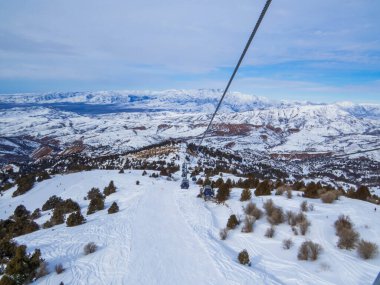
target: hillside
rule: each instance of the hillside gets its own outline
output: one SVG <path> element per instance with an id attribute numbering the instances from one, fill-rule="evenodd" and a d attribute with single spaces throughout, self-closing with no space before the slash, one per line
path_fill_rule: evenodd
<path id="1" fill-rule="evenodd" d="M 85 224 L 71 228 L 61 224 L 49 229 L 44 229 L 16 238 L 17 242 L 27 244 L 30 251 L 40 247 L 43 256 L 49 264 L 50 272 L 60 262 L 66 270 L 59 275 L 54 272 L 38 280 L 35 284 L 58 284 L 62 281 L 66 284 L 250 284 L 358 284 L 371 284 L 380 269 L 380 257 L 366 261 L 361 260 L 355 251 L 342 250 L 337 247 L 333 224 L 340 214 L 349 215 L 361 237 L 380 244 L 378 217 L 380 211 L 374 212 L 374 204 L 342 197 L 333 204 L 324 204 L 318 199 L 299 198 L 294 190 L 292 200 L 282 196 L 271 196 L 253 197 L 252 201 L 262 208 L 263 203 L 270 198 L 285 210 L 298 211 L 301 202 L 305 200 L 314 205 L 313 211 L 305 212 L 312 225 L 305 236 L 295 236 L 287 223 L 278 225 L 273 239 L 263 236 L 269 225 L 265 215 L 255 223 L 253 233 L 241 233 L 241 225 L 230 232 L 226 240 L 220 240 L 219 231 L 225 227 L 228 217 L 232 214 L 243 215 L 242 208 L 248 202 L 239 202 L 241 190 L 235 187 L 225 205 L 205 201 L 196 197 L 200 188 L 192 182 L 189 190 L 180 190 L 178 181 L 169 181 L 165 178 L 153 178 L 141 175 L 143 171 L 127 171 L 123 174 L 113 171 L 96 171 L 59 175 L 39 183 L 30 191 L 19 197 L 11 198 L 12 190 L 7 191 L 0 200 L 1 218 L 7 218 L 20 203 L 30 210 L 41 207 L 50 196 L 55 195 L 72 199 L 78 202 L 87 220 Z M 112 179 L 118 191 L 106 198 L 105 209 L 115 200 L 120 208 L 120 212 L 109 216 L 105 210 L 86 216 L 88 201 L 82 200 L 91 187 L 105 188 Z M 323 250 L 318 261 L 301 261 L 296 258 L 298 249 L 303 240 L 311 240 L 322 245 Z M 252 267 L 242 266 L 237 261 L 237 254 L 245 248 L 251 257 Z M 98 251 L 89 255 L 84 255 L 83 246 L 92 241 L 98 245 Z M 294 245 L 290 250 L 283 250 L 282 241 L 286 238 L 292 238 Z M 50 211 L 45 211 L 37 221 L 40 225 L 49 218 Z M 140 180 L 140 185 L 136 185 L 136 180 Z"/>
<path id="2" fill-rule="evenodd" d="M 169 90 L 167 91 L 140 91 L 80 93 L 62 93 L 18 95 L 1 95 L 0 103 L 0 163 L 7 163 L 11 161 L 23 161 L 65 153 L 81 153 L 88 155 L 118 154 L 169 139 L 178 139 L 194 142 L 206 128 L 211 113 L 217 104 L 220 94 L 219 90 Z M 204 144 L 238 152 L 249 150 L 262 155 L 279 156 L 285 157 L 290 155 L 341 154 L 379 148 L 380 120 L 380 105 L 371 104 L 354 104 L 346 102 L 331 104 L 276 102 L 246 94 L 230 93 L 227 97 Z M 380 161 L 380 151 L 363 154 L 373 160 Z"/>

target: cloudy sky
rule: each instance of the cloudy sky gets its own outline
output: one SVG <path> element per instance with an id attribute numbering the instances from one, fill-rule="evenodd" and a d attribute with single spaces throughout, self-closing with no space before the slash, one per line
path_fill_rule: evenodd
<path id="1" fill-rule="evenodd" d="M 141 89 L 163 89 L 224 88 L 263 6 L 265 0 L 79 0 L 54 1 L 50 0 L 0 0 L 0 93 L 66 91 Z M 358 102 L 380 102 L 380 0 L 274 0 L 230 90 L 246 92 L 275 99 L 323 101 L 327 102 L 348 100 Z"/>

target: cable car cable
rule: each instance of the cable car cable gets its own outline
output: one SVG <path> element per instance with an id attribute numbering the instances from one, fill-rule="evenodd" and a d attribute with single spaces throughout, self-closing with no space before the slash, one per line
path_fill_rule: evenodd
<path id="1" fill-rule="evenodd" d="M 216 108 L 206 129 L 202 136 L 199 144 L 197 150 L 198 151 L 205 137 L 211 126 L 215 116 L 218 111 L 225 96 L 228 91 L 231 84 L 241 64 L 250 45 L 268 9 L 272 1 L 273 0 L 267 0 L 267 1 L 260 15 L 252 32 L 244 49 L 234 70 L 230 78 L 221 98 Z"/>

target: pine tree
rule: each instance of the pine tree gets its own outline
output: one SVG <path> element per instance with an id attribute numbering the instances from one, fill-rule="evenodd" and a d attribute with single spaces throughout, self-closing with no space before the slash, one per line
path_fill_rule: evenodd
<path id="1" fill-rule="evenodd" d="M 367 186 L 361 185 L 357 190 L 354 195 L 355 198 L 358 199 L 366 201 L 371 195 Z"/>
<path id="2" fill-rule="evenodd" d="M 91 214 L 97 211 L 105 209 L 104 208 L 104 200 L 99 197 L 93 198 L 90 202 L 88 209 L 87 214 Z"/>
<path id="3" fill-rule="evenodd" d="M 91 200 L 95 198 L 99 198 L 104 199 L 103 193 L 102 195 L 99 189 L 100 188 L 97 188 L 93 187 L 88 193 L 87 195 L 87 199 Z"/>
<path id="4" fill-rule="evenodd" d="M 251 191 L 247 188 L 245 190 L 244 188 L 241 194 L 240 201 L 245 201 L 250 200 L 252 195 Z"/>
<path id="5" fill-rule="evenodd" d="M 116 192 L 116 188 L 113 181 L 111 180 L 108 186 L 104 188 L 103 194 L 106 196 L 108 196 Z"/>
<path id="6" fill-rule="evenodd" d="M 108 210 L 108 214 L 110 214 L 117 213 L 119 210 L 119 208 L 116 202 L 113 202 L 109 209 Z"/>
<path id="7" fill-rule="evenodd" d="M 227 222 L 227 228 L 232 229 L 234 229 L 238 224 L 239 226 L 239 222 L 236 216 L 236 214 L 235 216 L 234 214 L 230 216 Z"/>
<path id="8" fill-rule="evenodd" d="M 271 195 L 271 189 L 270 185 L 269 180 L 268 181 L 267 179 L 260 183 L 259 183 L 255 191 L 255 195 L 258 196 L 267 195 Z"/>
<path id="9" fill-rule="evenodd" d="M 250 265 L 250 260 L 249 255 L 247 251 L 247 249 L 246 251 L 245 249 L 241 251 L 238 256 L 238 261 L 239 259 L 240 264 L 247 265 L 251 266 Z"/>
<path id="10" fill-rule="evenodd" d="M 230 193 L 230 188 L 228 184 L 221 184 L 217 192 L 216 198 L 219 203 L 226 201 L 229 197 Z"/>
<path id="11" fill-rule="evenodd" d="M 82 212 L 78 211 L 69 215 L 69 216 L 66 223 L 68 227 L 78 226 L 79 225 L 84 224 L 86 220 L 85 219 L 81 213 Z"/>
<path id="12" fill-rule="evenodd" d="M 33 280 L 36 274 L 36 272 L 43 260 L 41 257 L 41 253 L 39 249 L 36 249 L 32 255 L 28 255 L 26 252 L 26 245 L 22 245 L 17 247 L 15 255 L 8 263 L 5 272 L 8 276 L 12 277 L 15 282 L 15 284 L 19 285 L 26 284 Z"/>

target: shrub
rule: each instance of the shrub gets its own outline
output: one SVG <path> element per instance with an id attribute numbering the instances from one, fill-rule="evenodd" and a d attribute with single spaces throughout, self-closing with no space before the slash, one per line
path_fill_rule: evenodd
<path id="1" fill-rule="evenodd" d="M 308 210 L 308 203 L 306 200 L 304 201 L 300 204 L 300 208 L 302 212 L 307 212 Z"/>
<path id="2" fill-rule="evenodd" d="M 258 208 L 257 207 L 255 203 L 249 202 L 243 209 L 245 214 L 248 215 L 253 216 L 257 219 L 256 220 L 260 219 L 262 215 L 262 211 Z"/>
<path id="3" fill-rule="evenodd" d="M 31 219 L 35 220 L 41 217 L 41 211 L 38 207 L 37 209 L 35 209 L 31 215 Z"/>
<path id="4" fill-rule="evenodd" d="M 295 213 L 292 211 L 286 211 L 285 216 L 285 218 L 288 224 L 293 227 L 294 226 L 297 224 L 296 217 L 296 213 Z"/>
<path id="5" fill-rule="evenodd" d="M 147 174 L 146 170 L 145 169 L 142 174 L 142 176 L 148 175 Z"/>
<path id="6" fill-rule="evenodd" d="M 321 199 L 323 203 L 333 203 L 336 199 L 337 198 L 337 194 L 333 191 L 329 191 L 321 195 Z"/>
<path id="7" fill-rule="evenodd" d="M 353 225 L 349 216 L 340 215 L 337 220 L 336 220 L 334 224 L 336 232 L 336 236 L 337 234 L 339 236 L 341 231 L 344 229 L 352 229 Z"/>
<path id="8" fill-rule="evenodd" d="M 280 188 L 276 189 L 275 195 L 278 196 L 280 196 L 284 194 L 284 189 Z"/>
<path id="9" fill-rule="evenodd" d="M 295 236 L 296 235 L 297 236 L 298 235 L 298 231 L 296 227 L 292 227 L 292 230 Z"/>
<path id="10" fill-rule="evenodd" d="M 63 224 L 65 222 L 64 211 L 59 207 L 58 207 L 54 209 L 53 214 L 51 218 L 51 222 L 54 227 L 54 225 Z"/>
<path id="11" fill-rule="evenodd" d="M 271 215 L 273 210 L 275 206 L 272 200 L 273 199 L 268 199 L 263 205 L 263 206 L 265 210 L 267 215 L 269 216 Z"/>
<path id="12" fill-rule="evenodd" d="M 50 221 L 52 220 L 49 220 L 47 221 L 41 226 L 45 229 L 50 228 L 54 226 L 52 222 Z"/>
<path id="13" fill-rule="evenodd" d="M 84 254 L 86 255 L 94 253 L 97 249 L 97 245 L 93 242 L 90 242 L 84 246 Z"/>
<path id="14" fill-rule="evenodd" d="M 62 198 L 55 195 L 53 195 L 48 199 L 42 207 L 42 210 L 45 211 L 53 209 L 59 204 L 63 202 Z"/>
<path id="15" fill-rule="evenodd" d="M 271 188 L 269 180 L 268 181 L 267 179 L 260 183 L 259 183 L 255 191 L 255 195 L 258 196 L 267 195 L 271 195 Z"/>
<path id="16" fill-rule="evenodd" d="M 16 284 L 27 284 L 37 277 L 37 271 L 43 262 L 43 259 L 41 259 L 41 253 L 39 249 L 36 249 L 33 254 L 27 254 L 25 244 L 17 247 L 15 255 L 8 263 L 5 272 L 7 275 L 16 281 Z"/>
<path id="17" fill-rule="evenodd" d="M 66 223 L 68 227 L 71 227 L 80 225 L 85 223 L 86 221 L 84 217 L 83 216 L 80 211 L 76 211 L 78 212 L 71 213 L 67 219 L 67 221 Z"/>
<path id="18" fill-rule="evenodd" d="M 36 279 L 41 278 L 49 274 L 49 272 L 47 268 L 47 263 L 45 261 L 41 261 L 43 262 L 40 262 L 40 266 L 38 267 L 36 271 L 35 276 Z"/>
<path id="19" fill-rule="evenodd" d="M 30 211 L 28 211 L 24 205 L 18 205 L 14 211 L 13 217 L 15 218 L 13 219 L 28 219 L 30 216 Z"/>
<path id="20" fill-rule="evenodd" d="M 9 260 L 14 257 L 16 251 L 17 245 L 13 240 L 10 240 L 6 238 L 2 238 L 4 239 L 0 239 L 0 263 L 5 262 Z M 0 271 L 0 275 L 2 274 Z"/>
<path id="21" fill-rule="evenodd" d="M 35 175 L 31 174 L 27 174 L 29 175 L 22 176 L 17 179 L 16 178 L 16 183 L 18 186 L 18 187 L 14 193 L 13 191 L 12 197 L 15 197 L 23 194 L 30 190 L 33 186 L 35 181 Z"/>
<path id="22" fill-rule="evenodd" d="M 108 210 L 108 214 L 110 214 L 117 213 L 119 210 L 119 208 L 116 202 L 113 202 L 109 209 Z"/>
<path id="23" fill-rule="evenodd" d="M 103 196 L 98 188 L 93 187 L 87 194 L 87 199 L 89 200 L 93 200 L 91 199 L 97 198 L 104 199 L 104 196 Z"/>
<path id="24" fill-rule="evenodd" d="M 358 246 L 357 250 L 360 257 L 364 259 L 371 259 L 377 256 L 378 252 L 378 248 L 377 244 L 370 242 L 362 240 L 358 243 Z"/>
<path id="25" fill-rule="evenodd" d="M 286 194 L 287 198 L 290 199 L 293 197 L 292 190 L 291 189 L 287 189 Z"/>
<path id="26" fill-rule="evenodd" d="M 322 250 L 322 247 L 318 244 L 311 241 L 307 241 L 303 242 L 299 249 L 298 256 L 297 256 L 299 260 L 309 260 L 313 261 L 317 260 L 319 255 Z"/>
<path id="27" fill-rule="evenodd" d="M 109 184 L 109 185 L 104 188 L 103 193 L 106 196 L 108 196 L 116 192 L 116 188 L 113 181 L 111 180 Z"/>
<path id="28" fill-rule="evenodd" d="M 371 195 L 369 190 L 367 186 L 363 186 L 363 185 L 359 187 L 358 187 L 357 191 L 354 194 L 354 198 L 366 201 Z"/>
<path id="29" fill-rule="evenodd" d="M 89 204 L 87 214 L 92 214 L 97 211 L 103 210 L 104 208 L 104 200 L 102 198 L 98 197 L 97 197 L 93 199 L 92 199 Z"/>
<path id="30" fill-rule="evenodd" d="M 246 215 L 244 221 L 243 220 L 243 225 L 242 232 L 246 233 L 253 232 L 253 226 L 256 220 L 257 219 L 253 216 Z"/>
<path id="31" fill-rule="evenodd" d="M 282 208 L 278 207 L 274 207 L 274 208 L 270 216 L 267 217 L 269 223 L 273 225 L 277 225 L 283 223 L 284 221 L 284 216 Z"/>
<path id="32" fill-rule="evenodd" d="M 251 189 L 246 188 L 245 190 L 244 188 L 241 194 L 240 201 L 247 201 L 251 199 L 252 194 L 250 190 Z"/>
<path id="33" fill-rule="evenodd" d="M 45 171 L 44 171 L 40 173 L 37 178 L 37 181 L 40 182 L 44 180 L 46 180 L 51 178 L 49 174 Z"/>
<path id="34" fill-rule="evenodd" d="M 301 235 L 305 235 L 308 230 L 309 226 L 311 225 L 309 221 L 307 220 L 303 220 L 305 221 L 302 221 L 299 225 Z"/>
<path id="35" fill-rule="evenodd" d="M 268 228 L 265 233 L 265 237 L 270 238 L 272 238 L 274 236 L 275 232 L 275 228 L 272 226 Z"/>
<path id="36" fill-rule="evenodd" d="M 309 198 L 318 198 L 319 194 L 318 191 L 318 185 L 313 182 L 310 182 L 306 187 L 305 191 L 303 196 Z"/>
<path id="37" fill-rule="evenodd" d="M 288 238 L 290 239 L 284 239 L 282 243 L 283 245 L 283 249 L 290 249 L 294 244 L 292 240 L 293 239 Z"/>
<path id="38" fill-rule="evenodd" d="M 229 197 L 230 193 L 230 188 L 228 184 L 225 183 L 219 186 L 217 193 L 216 198 L 219 203 L 226 201 Z"/>
<path id="39" fill-rule="evenodd" d="M 3 275 L 0 281 L 0 285 L 18 285 L 14 279 L 7 275 Z"/>
<path id="40" fill-rule="evenodd" d="M 296 216 L 296 223 L 299 224 L 304 222 L 307 221 L 307 217 L 306 216 L 303 212 L 299 212 Z"/>
<path id="41" fill-rule="evenodd" d="M 246 251 L 245 249 L 241 251 L 238 256 L 239 263 L 245 265 L 249 265 L 250 267 L 250 260 L 249 255 L 247 251 L 247 249 Z"/>
<path id="42" fill-rule="evenodd" d="M 56 264 L 55 267 L 55 271 L 57 274 L 61 274 L 65 270 L 62 264 L 60 263 L 58 264 Z"/>
<path id="43" fill-rule="evenodd" d="M 57 209 L 57 207 L 61 209 L 64 214 L 72 213 L 73 212 L 80 211 L 80 207 L 78 203 L 69 198 L 68 200 L 63 201 L 56 206 Z"/>
<path id="44" fill-rule="evenodd" d="M 236 214 L 235 216 L 234 214 L 230 216 L 227 223 L 227 228 L 232 229 L 234 229 L 238 224 L 239 226 L 239 222 L 236 216 Z"/>
<path id="45" fill-rule="evenodd" d="M 355 248 L 356 245 L 359 239 L 359 235 L 355 230 L 346 228 L 343 228 L 343 229 L 339 231 L 339 239 L 337 245 L 339 248 L 344 249 L 350 250 L 354 248 Z"/>
<path id="46" fill-rule="evenodd" d="M 221 229 L 219 233 L 220 238 L 221 240 L 225 240 L 227 238 L 228 234 L 228 228 L 223 228 L 225 229 Z"/>

